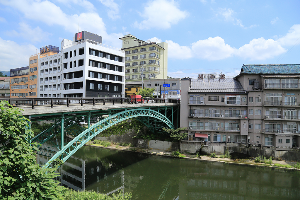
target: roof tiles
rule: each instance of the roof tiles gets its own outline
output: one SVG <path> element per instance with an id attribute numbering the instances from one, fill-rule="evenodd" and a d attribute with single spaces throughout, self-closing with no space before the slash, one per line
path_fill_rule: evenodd
<path id="1" fill-rule="evenodd" d="M 241 74 L 300 74 L 300 64 L 268 64 L 264 65 L 243 65 L 241 70 Z"/>

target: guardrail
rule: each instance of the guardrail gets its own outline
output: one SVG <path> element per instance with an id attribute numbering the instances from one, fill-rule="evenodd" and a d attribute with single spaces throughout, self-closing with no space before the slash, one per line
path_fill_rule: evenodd
<path id="1" fill-rule="evenodd" d="M 67 98 L 0 98 L 0 101 L 8 101 L 10 105 L 15 106 L 13 107 L 24 106 L 31 106 L 33 110 L 36 106 L 48 105 L 52 108 L 56 105 L 65 105 L 68 107 L 75 104 L 76 105 L 80 104 L 81 106 L 89 104 L 92 104 L 93 106 L 97 103 L 101 103 L 104 105 L 107 103 L 112 103 L 113 105 L 117 104 L 121 104 L 125 103 L 134 104 L 140 103 L 144 104 L 151 103 L 167 103 L 166 99 L 154 98 L 137 98 L 133 99 L 129 98 L 113 97 L 87 97 L 83 98 L 79 97 L 71 97 Z M 179 104 L 181 100 L 176 100 L 168 99 L 168 104 L 169 103 L 175 103 Z"/>

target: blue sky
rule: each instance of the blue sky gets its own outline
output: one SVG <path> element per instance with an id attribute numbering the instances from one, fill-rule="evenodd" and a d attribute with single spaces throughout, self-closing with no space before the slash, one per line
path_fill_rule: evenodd
<path id="1" fill-rule="evenodd" d="M 131 34 L 142 40 L 163 41 L 169 43 L 168 68 L 168 75 L 174 77 L 196 77 L 198 73 L 224 73 L 228 76 L 234 76 L 238 74 L 243 64 L 300 64 L 300 0 L 267 0 L 263 1 L 253 0 L 238 0 L 234 1 L 224 0 L 92 0 L 0 0 L 0 71 L 6 71 L 12 68 L 27 66 L 29 56 L 35 54 L 41 46 L 50 45 L 60 46 L 62 38 L 73 39 L 75 32 L 85 30 L 103 36 L 103 44 L 116 48 L 121 48 L 121 42 L 119 38 L 126 34 Z"/>

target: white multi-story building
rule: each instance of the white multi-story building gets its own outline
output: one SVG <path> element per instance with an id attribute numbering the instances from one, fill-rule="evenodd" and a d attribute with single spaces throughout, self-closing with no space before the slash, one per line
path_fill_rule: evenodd
<path id="1" fill-rule="evenodd" d="M 125 95 L 125 53 L 122 51 L 109 48 L 102 46 L 102 37 L 85 31 L 75 34 L 75 38 L 73 41 L 64 39 L 61 44 L 61 52 L 56 54 L 40 58 L 39 63 L 39 97 L 120 97 Z"/>

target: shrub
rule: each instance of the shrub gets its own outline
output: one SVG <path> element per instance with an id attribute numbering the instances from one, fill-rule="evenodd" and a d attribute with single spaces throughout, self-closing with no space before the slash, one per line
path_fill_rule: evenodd
<path id="1" fill-rule="evenodd" d="M 300 169 L 300 163 L 296 163 L 294 166 L 295 168 Z"/>
<path id="2" fill-rule="evenodd" d="M 197 152 L 196 157 L 201 159 L 200 153 L 198 153 Z"/>
<path id="3" fill-rule="evenodd" d="M 256 162 L 254 163 L 260 163 L 261 161 L 261 157 L 259 156 L 257 157 L 256 157 L 254 161 Z"/>
<path id="4" fill-rule="evenodd" d="M 177 150 L 178 151 L 173 151 L 171 154 L 172 156 L 181 158 L 186 157 L 186 156 L 182 154 Z"/>
<path id="5" fill-rule="evenodd" d="M 211 153 L 210 156 L 212 158 L 216 158 L 216 154 L 215 153 Z"/>
<path id="6" fill-rule="evenodd" d="M 127 200 L 131 199 L 132 196 L 131 193 L 126 193 L 123 195 L 124 194 L 120 192 L 116 194 L 112 194 L 112 196 L 108 196 L 104 194 L 99 193 L 92 191 L 82 191 L 80 192 L 68 189 L 67 189 L 64 194 L 65 199 L 79 200 L 86 199 L 92 199 L 115 200 Z"/>

